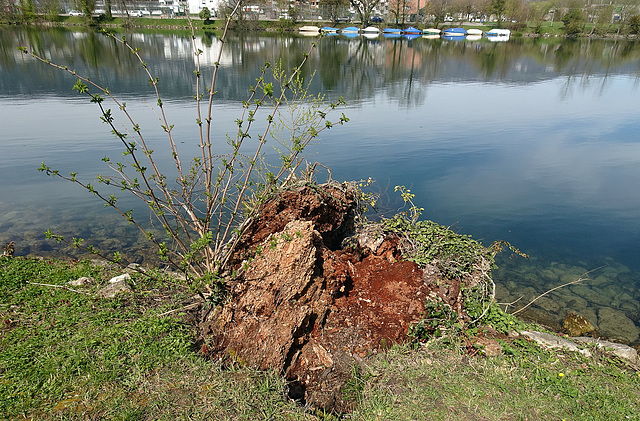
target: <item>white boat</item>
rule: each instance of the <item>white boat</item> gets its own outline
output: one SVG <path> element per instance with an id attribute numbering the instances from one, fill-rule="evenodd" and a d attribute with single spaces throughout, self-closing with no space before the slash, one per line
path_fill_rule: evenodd
<path id="1" fill-rule="evenodd" d="M 509 37 L 511 33 L 509 29 L 503 29 L 495 28 L 488 31 L 484 34 L 488 36 Z"/>
<path id="2" fill-rule="evenodd" d="M 380 29 L 376 27 L 372 26 L 370 26 L 363 29 L 362 30 L 363 33 L 368 34 L 378 34 L 380 33 Z"/>
<path id="3" fill-rule="evenodd" d="M 481 36 L 483 32 L 482 30 L 474 28 L 472 28 L 467 30 L 467 35 L 479 35 Z"/>
<path id="4" fill-rule="evenodd" d="M 320 28 L 316 26 L 310 25 L 306 25 L 308 26 L 303 26 L 299 28 L 299 32 L 308 33 L 312 33 L 316 34 L 320 32 Z"/>
<path id="5" fill-rule="evenodd" d="M 432 28 L 428 28 L 423 30 L 423 35 L 440 35 L 442 31 L 440 29 Z"/>

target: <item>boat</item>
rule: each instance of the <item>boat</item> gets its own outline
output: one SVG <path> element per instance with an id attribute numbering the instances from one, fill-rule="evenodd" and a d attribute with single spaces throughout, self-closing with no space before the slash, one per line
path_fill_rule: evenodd
<path id="1" fill-rule="evenodd" d="M 473 35 L 471 36 L 477 35 L 481 36 L 483 32 L 482 30 L 474 28 L 472 28 L 467 30 L 467 35 Z"/>
<path id="2" fill-rule="evenodd" d="M 400 29 L 392 28 L 385 28 L 383 31 L 384 34 L 401 34 L 402 31 Z"/>
<path id="3" fill-rule="evenodd" d="M 307 25 L 299 28 L 299 32 L 307 33 L 311 33 L 316 34 L 320 32 L 320 28 L 316 26 L 311 25 Z"/>
<path id="4" fill-rule="evenodd" d="M 421 35 L 422 33 L 423 32 L 419 29 L 409 26 L 411 27 L 405 28 L 407 29 L 402 30 L 402 34 L 408 35 L 409 34 L 416 34 Z"/>
<path id="5" fill-rule="evenodd" d="M 324 27 L 319 30 L 323 33 L 325 33 L 329 34 L 334 33 L 334 34 L 338 32 L 338 28 L 331 27 L 327 26 Z"/>
<path id="6" fill-rule="evenodd" d="M 464 28 L 457 27 L 459 28 L 448 28 L 443 31 L 443 35 L 445 36 L 456 37 L 461 37 L 466 36 L 467 32 Z"/>
<path id="7" fill-rule="evenodd" d="M 423 33 L 423 35 L 440 35 L 442 31 L 440 29 L 432 28 L 427 28 L 422 31 Z"/>
<path id="8" fill-rule="evenodd" d="M 376 27 L 372 26 L 370 26 L 363 29 L 362 30 L 363 33 L 368 34 L 378 34 L 380 33 L 380 29 Z"/>
<path id="9" fill-rule="evenodd" d="M 356 34 L 360 32 L 359 28 L 355 27 L 347 27 L 342 29 L 339 31 L 343 34 Z"/>
<path id="10" fill-rule="evenodd" d="M 484 34 L 489 37 L 497 36 L 498 37 L 509 37 L 511 33 L 509 29 L 501 29 L 495 28 L 488 31 Z"/>

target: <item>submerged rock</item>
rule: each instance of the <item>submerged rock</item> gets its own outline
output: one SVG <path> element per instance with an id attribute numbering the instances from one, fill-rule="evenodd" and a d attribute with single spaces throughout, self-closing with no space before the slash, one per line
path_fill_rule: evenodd
<path id="1" fill-rule="evenodd" d="M 598 319 L 599 331 L 603 336 L 621 341 L 627 343 L 632 343 L 638 340 L 640 334 L 640 330 L 631 319 L 626 316 L 622 311 L 617 310 L 607 307 L 603 307 L 598 310 Z"/>
<path id="2" fill-rule="evenodd" d="M 587 318 L 571 311 L 564 319 L 562 325 L 566 332 L 571 336 L 582 336 L 589 333 L 595 331 L 595 328 Z"/>

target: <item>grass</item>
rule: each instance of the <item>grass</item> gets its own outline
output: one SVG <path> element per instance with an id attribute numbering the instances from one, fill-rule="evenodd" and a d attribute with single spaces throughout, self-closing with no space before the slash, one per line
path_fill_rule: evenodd
<path id="1" fill-rule="evenodd" d="M 238 420 L 270 419 L 279 420 L 332 419 L 318 414 L 312 414 L 285 398 L 286 383 L 277 373 L 254 371 L 243 367 L 225 368 L 201 357 L 195 344 L 195 332 L 185 313 L 178 311 L 162 316 L 169 310 L 182 308 L 192 295 L 188 289 L 167 281 L 159 283 L 134 274 L 134 293 L 115 299 L 99 299 L 83 293 L 33 283 L 62 285 L 81 276 L 92 276 L 96 284 L 76 290 L 92 294 L 120 271 L 108 266 L 94 266 L 87 262 L 66 262 L 17 258 L 0 258 L 0 418 L 23 419 L 185 420 L 191 419 Z M 359 402 L 359 408 L 344 418 L 359 420 L 494 420 L 557 419 L 578 420 L 640 419 L 640 377 L 635 369 L 594 350 L 594 357 L 587 359 L 574 354 L 544 351 L 523 340 L 503 342 L 503 356 L 491 358 L 465 353 L 462 346 L 445 345 L 445 337 L 417 348 L 408 345 L 398 346 L 373 358 L 367 371 L 356 374 L 344 392 Z M 464 341 L 463 337 L 452 337 L 453 341 Z"/>

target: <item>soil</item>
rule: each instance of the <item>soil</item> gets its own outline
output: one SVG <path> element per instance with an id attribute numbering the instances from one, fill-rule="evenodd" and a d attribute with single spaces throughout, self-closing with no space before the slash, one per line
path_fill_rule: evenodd
<path id="1" fill-rule="evenodd" d="M 431 266 L 420 268 L 414 263 L 402 259 L 398 246 L 399 238 L 379 232 L 363 245 L 341 248 L 344 239 L 354 231 L 355 194 L 348 185 L 304 186 L 288 191 L 266 204 L 259 217 L 241 238 L 241 247 L 234 257 L 233 262 L 239 269 L 243 260 L 249 267 L 229 284 L 227 301 L 201 316 L 200 329 L 207 353 L 230 364 L 240 364 L 261 369 L 273 369 L 282 373 L 291 382 L 289 396 L 315 408 L 336 413 L 348 412 L 354 404 L 345 393 L 345 388 L 355 369 L 365 369 L 367 357 L 406 340 L 411 325 L 424 317 L 426 298 L 436 296 L 454 307 L 460 303 L 460 282 L 444 281 L 438 269 Z"/>

